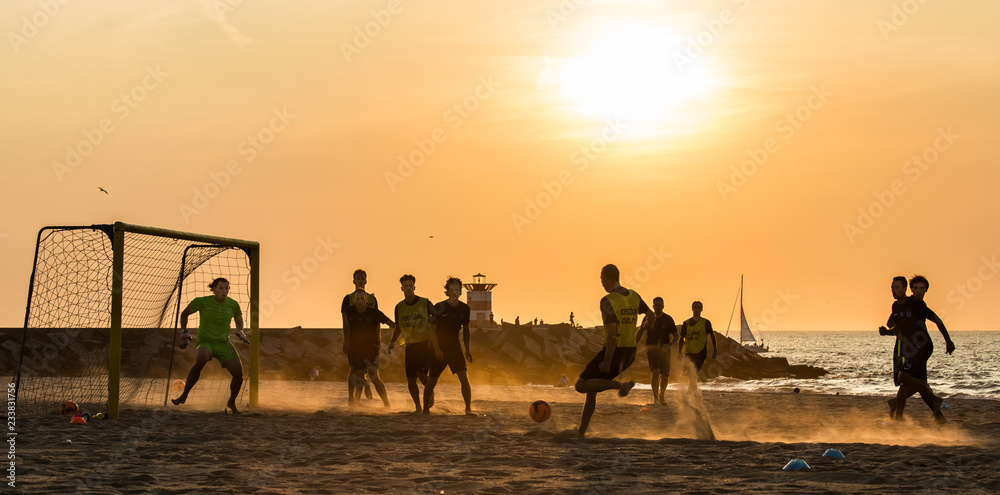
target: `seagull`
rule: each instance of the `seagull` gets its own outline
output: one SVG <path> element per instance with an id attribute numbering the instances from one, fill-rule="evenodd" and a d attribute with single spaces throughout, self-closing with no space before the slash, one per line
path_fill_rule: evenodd
<path id="1" fill-rule="evenodd" d="M 106 193 L 104 194 L 109 194 L 107 190 L 106 190 L 102 187 L 99 186 L 99 189 L 100 191 Z"/>

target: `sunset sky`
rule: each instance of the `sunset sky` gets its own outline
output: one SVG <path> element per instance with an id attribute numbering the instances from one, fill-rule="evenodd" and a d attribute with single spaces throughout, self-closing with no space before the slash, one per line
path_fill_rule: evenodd
<path id="1" fill-rule="evenodd" d="M 747 317 L 758 330 L 875 330 L 889 313 L 891 276 L 923 274 L 932 282 L 926 300 L 952 330 L 1000 330 L 994 313 L 1000 294 L 1000 151 L 996 137 L 1000 131 L 1000 3 L 986 0 L 669 1 L 347 1 L 199 0 L 159 3 L 12 0 L 0 7 L 5 46 L 0 47 L 0 144 L 4 193 L 0 198 L 0 326 L 22 326 L 36 234 L 44 226 L 123 222 L 258 241 L 262 247 L 262 295 L 283 297 L 262 315 L 262 327 L 340 327 L 339 305 L 356 267 L 368 269 L 369 287 L 387 313 L 402 296 L 397 279 L 406 272 L 417 276 L 417 293 L 439 301 L 446 277 L 484 273 L 494 288 L 495 319 L 566 321 L 571 310 L 583 325 L 597 324 L 601 266 L 612 262 L 649 304 L 658 295 L 679 323 L 698 299 L 717 330 L 725 330 L 743 274 Z"/>

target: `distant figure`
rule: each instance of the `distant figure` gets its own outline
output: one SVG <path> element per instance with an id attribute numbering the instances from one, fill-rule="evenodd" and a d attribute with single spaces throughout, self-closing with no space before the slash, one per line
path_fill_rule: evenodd
<path id="1" fill-rule="evenodd" d="M 544 320 L 540 319 L 539 320 L 539 325 L 544 325 Z"/>
<path id="2" fill-rule="evenodd" d="M 460 279 L 452 277 L 446 281 L 445 290 L 448 299 L 434 305 L 430 320 L 430 337 L 436 360 L 431 364 L 429 380 L 425 389 L 424 414 L 428 414 L 434 402 L 434 389 L 439 378 L 446 367 L 450 368 L 453 374 L 457 375 L 461 385 L 461 390 L 465 404 L 465 415 L 475 415 L 471 408 L 471 387 L 467 374 L 467 363 L 473 360 L 470 349 L 470 307 L 459 300 L 463 286 Z M 464 358 L 459 337 L 461 332 L 465 347 Z"/>
<path id="3" fill-rule="evenodd" d="M 571 326 L 575 326 L 574 319 L 574 315 L 572 311 L 569 316 L 569 321 Z"/>
<path id="4" fill-rule="evenodd" d="M 683 322 L 680 332 L 681 344 L 678 350 L 693 363 L 695 368 L 695 375 L 692 380 L 697 381 L 697 376 L 707 357 L 707 341 L 710 336 L 713 349 L 712 356 L 714 360 L 717 356 L 717 343 L 710 321 L 701 317 L 703 305 L 700 301 L 693 301 L 692 306 L 693 317 Z"/>
<path id="5" fill-rule="evenodd" d="M 390 328 L 395 329 L 393 321 L 376 308 L 368 308 L 368 296 L 364 289 L 358 289 L 354 294 L 354 305 L 349 308 L 345 315 L 350 330 L 345 330 L 345 345 L 351 372 L 349 380 L 354 382 L 354 387 L 350 389 L 354 395 L 349 397 L 349 404 L 354 405 L 359 404 L 364 381 L 367 375 L 387 409 L 389 404 L 385 387 L 378 374 L 378 358 L 381 348 L 381 337 L 380 324 L 387 324 Z"/>
<path id="6" fill-rule="evenodd" d="M 310 373 L 309 371 L 310 381 L 315 381 L 319 376 L 320 369 L 319 366 L 313 366 L 310 371 Z"/>
<path id="7" fill-rule="evenodd" d="M 581 437 L 585 435 L 596 406 L 596 397 L 598 393 L 609 390 L 618 390 L 619 396 L 625 397 L 635 385 L 635 381 L 621 382 L 613 380 L 626 370 L 634 361 L 636 349 L 636 326 L 639 313 L 646 315 L 643 325 L 651 325 L 655 317 L 652 311 L 635 291 L 624 288 L 619 283 L 620 273 L 618 268 L 611 263 L 601 269 L 601 285 L 609 293 L 600 300 L 600 308 L 605 329 L 604 336 L 604 346 L 583 370 L 575 385 L 576 391 L 587 394 L 578 433 Z"/>
<path id="8" fill-rule="evenodd" d="M 402 337 L 402 342 L 405 346 L 404 365 L 409 392 L 414 403 L 416 413 L 422 412 L 419 390 L 417 383 L 418 379 L 427 388 L 429 368 L 433 359 L 429 333 L 429 319 L 432 309 L 432 305 L 428 299 L 416 296 L 415 291 L 415 277 L 409 274 L 405 274 L 400 278 L 401 290 L 404 294 L 404 299 L 395 306 L 395 318 L 397 326 L 389 342 L 388 351 L 390 355 L 398 337 Z"/>
<path id="9" fill-rule="evenodd" d="M 889 400 L 890 418 L 902 421 L 906 399 L 916 393 L 920 393 L 921 397 L 934 414 L 935 421 L 940 424 L 947 421 L 940 409 L 942 400 L 933 393 L 927 382 L 927 362 L 933 351 L 933 344 L 926 327 L 926 319 L 934 322 L 944 337 L 946 344 L 946 353 L 950 354 L 956 349 L 941 319 L 922 301 L 929 286 L 927 279 L 918 275 L 909 281 L 914 296 L 906 297 L 906 278 L 901 276 L 894 277 L 891 286 L 892 295 L 896 299 L 892 306 L 892 313 L 887 323 L 888 327 L 879 328 L 882 335 L 896 335 L 893 358 L 894 382 L 899 387 L 895 398 Z"/>
<path id="10" fill-rule="evenodd" d="M 651 389 L 654 401 L 661 404 L 665 403 L 664 394 L 668 384 L 670 365 L 670 348 L 679 338 L 675 323 L 671 316 L 663 312 L 664 302 L 662 297 L 656 297 L 652 300 L 655 319 L 650 329 L 646 334 L 646 340 L 645 344 L 651 375 Z M 636 341 L 641 341 L 646 321 L 638 331 Z"/>
<path id="11" fill-rule="evenodd" d="M 516 315 L 514 324 L 518 326 L 519 326 L 519 316 L 517 316 Z"/>
<path id="12" fill-rule="evenodd" d="M 182 349 L 191 338 L 186 327 L 190 314 L 199 313 L 199 329 L 196 342 L 196 362 L 189 371 L 182 394 L 177 398 L 172 400 L 173 404 L 178 405 L 184 404 L 191 390 L 198 381 L 202 369 L 213 357 L 231 374 L 230 397 L 226 406 L 235 414 L 240 414 L 235 402 L 243 383 L 243 370 L 239 354 L 229 339 L 230 319 L 234 322 L 237 330 L 235 335 L 243 341 L 249 342 L 243 332 L 243 322 L 241 308 L 238 302 L 228 297 L 230 285 L 226 278 L 215 278 L 209 286 L 214 295 L 194 298 L 181 313 L 180 320 Z"/>
<path id="13" fill-rule="evenodd" d="M 538 323 L 538 319 L 536 316 L 533 321 L 533 325 L 537 325 Z"/>
<path id="14" fill-rule="evenodd" d="M 494 314 L 491 310 L 490 315 L 490 323 L 495 325 Z"/>
<path id="15" fill-rule="evenodd" d="M 569 380 L 567 375 L 566 374 L 562 374 L 556 386 L 559 387 L 568 387 L 569 383 Z"/>
<path id="16" fill-rule="evenodd" d="M 350 331 L 350 323 L 346 315 L 348 309 L 354 305 L 354 293 L 359 289 L 363 290 L 366 287 L 367 277 L 366 271 L 362 269 L 356 269 L 352 277 L 355 289 L 343 297 L 341 308 L 344 335 L 345 335 L 343 351 L 346 355 L 348 346 L 347 337 Z M 349 373 L 348 380 L 348 399 L 349 405 L 353 404 L 354 390 L 355 384 L 353 380 L 354 373 Z M 372 396 L 368 381 L 364 376 L 362 382 L 356 385 L 359 387 L 363 387 L 365 391 L 366 397 L 370 399 Z M 367 306 L 374 309 L 378 309 L 378 304 L 374 294 L 367 294 Z"/>

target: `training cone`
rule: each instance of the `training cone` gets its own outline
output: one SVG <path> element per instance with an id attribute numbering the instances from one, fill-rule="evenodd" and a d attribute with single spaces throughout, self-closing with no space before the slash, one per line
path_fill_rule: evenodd
<path id="1" fill-rule="evenodd" d="M 845 458 L 844 454 L 840 450 L 836 448 L 828 448 L 823 454 L 824 457 L 836 458 L 841 459 Z"/>
<path id="2" fill-rule="evenodd" d="M 73 416 L 70 423 L 77 424 L 85 424 L 88 422 L 79 414 Z"/>
<path id="3" fill-rule="evenodd" d="M 808 464 L 804 461 L 800 459 L 791 459 L 783 468 L 783 470 L 800 470 L 807 469 L 805 470 L 811 469 Z"/>

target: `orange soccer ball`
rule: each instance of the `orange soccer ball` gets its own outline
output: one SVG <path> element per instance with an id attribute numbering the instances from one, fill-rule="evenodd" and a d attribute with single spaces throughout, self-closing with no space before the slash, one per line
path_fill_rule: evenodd
<path id="1" fill-rule="evenodd" d="M 538 400 L 529 405 L 529 414 L 531 418 L 538 422 L 543 422 L 550 418 L 552 414 L 551 406 L 544 400 Z"/>
<path id="2" fill-rule="evenodd" d="M 62 414 L 75 414 L 79 412 L 79 407 L 73 400 L 65 401 L 61 411 Z"/>

